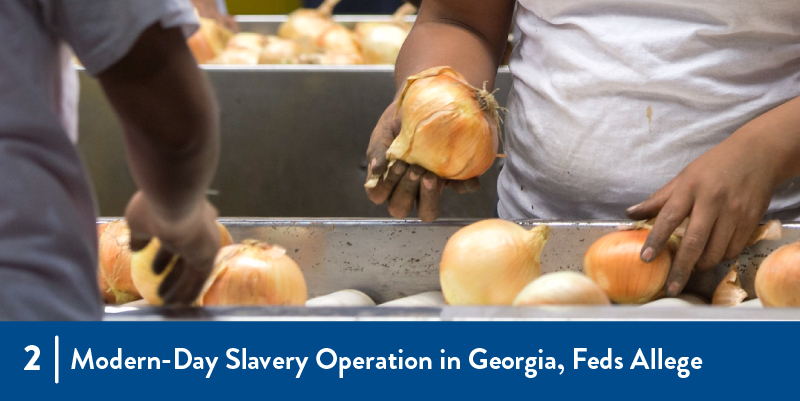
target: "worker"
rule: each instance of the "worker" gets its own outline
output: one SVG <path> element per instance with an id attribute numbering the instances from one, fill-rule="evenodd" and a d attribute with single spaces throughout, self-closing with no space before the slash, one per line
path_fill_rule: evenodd
<path id="1" fill-rule="evenodd" d="M 0 261 L 0 320 L 93 320 L 102 318 L 103 310 L 97 282 L 97 233 L 93 193 L 75 147 L 77 136 L 77 77 L 71 51 L 99 82 L 125 128 L 126 150 L 131 172 L 139 189 L 127 207 L 126 218 L 131 229 L 131 249 L 141 249 L 155 235 L 163 244 L 154 267 L 159 272 L 173 253 L 184 255 L 159 288 L 167 304 L 184 305 L 194 301 L 211 269 L 220 238 L 215 223 L 217 213 L 205 195 L 217 165 L 219 142 L 218 115 L 209 82 L 192 57 L 185 40 L 197 27 L 196 16 L 189 0 L 14 0 L 0 2 L 0 145 Z"/>
<path id="2" fill-rule="evenodd" d="M 739 255 L 756 226 L 765 217 L 796 221 L 800 216 L 800 52 L 800 4 L 791 0 L 769 0 L 758 2 L 723 2 L 708 0 L 643 1 L 601 0 L 423 0 L 417 20 L 397 60 L 395 77 L 399 89 L 408 76 L 434 66 L 450 66 L 465 76 L 473 86 L 493 85 L 513 16 L 522 35 L 510 62 L 513 84 L 505 120 L 507 158 L 498 181 L 498 215 L 506 219 L 657 219 L 642 249 L 641 259 L 649 263 L 660 253 L 672 232 L 689 216 L 689 224 L 664 287 L 670 297 L 680 293 L 694 268 L 708 268 Z M 476 188 L 476 182 L 446 182 L 418 166 L 397 163 L 375 188 L 366 190 L 370 199 L 377 204 L 386 202 L 393 217 L 406 217 L 417 202 L 420 219 L 431 222 L 438 216 L 441 186 L 450 185 L 462 190 Z M 373 132 L 367 154 L 372 175 L 383 175 L 387 169 L 386 150 L 400 129 L 396 101 L 389 106 Z"/>

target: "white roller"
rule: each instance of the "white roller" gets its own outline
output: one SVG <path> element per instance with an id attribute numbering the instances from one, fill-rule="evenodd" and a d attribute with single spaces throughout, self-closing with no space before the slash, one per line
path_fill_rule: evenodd
<path id="1" fill-rule="evenodd" d="M 700 305 L 707 305 L 708 303 L 701 298 L 694 295 L 688 294 L 681 294 L 676 297 L 672 298 L 662 298 L 655 301 L 650 302 L 641 306 L 642 307 L 651 307 L 655 308 L 662 307 L 686 307 Z"/>
<path id="2" fill-rule="evenodd" d="M 443 295 L 440 291 L 432 291 L 390 301 L 377 306 L 382 307 L 440 307 L 446 305 Z"/>
<path id="3" fill-rule="evenodd" d="M 339 291 L 326 295 L 311 299 L 306 302 L 306 307 L 367 307 L 376 305 L 374 301 L 366 294 L 360 291 L 350 289 Z"/>
<path id="4" fill-rule="evenodd" d="M 749 300 L 737 305 L 736 305 L 732 307 L 743 308 L 763 308 L 763 306 L 760 300 L 761 299 L 755 299 Z"/>

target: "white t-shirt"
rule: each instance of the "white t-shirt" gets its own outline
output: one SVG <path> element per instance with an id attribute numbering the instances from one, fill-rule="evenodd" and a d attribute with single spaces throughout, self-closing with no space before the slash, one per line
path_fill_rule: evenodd
<path id="1" fill-rule="evenodd" d="M 73 49 L 90 74 L 99 74 L 123 57 L 146 28 L 160 22 L 163 27 L 183 27 L 187 36 L 197 28 L 197 21 L 189 0 L 1 0 L 0 5 L 0 189 L 0 319 L 96 319 L 103 315 L 97 285 L 97 240 L 93 195 L 74 145 L 77 135 L 77 81 L 69 47 Z"/>
<path id="2" fill-rule="evenodd" d="M 506 149 L 508 157 L 498 183 L 500 216 L 506 218 L 581 219 L 623 219 L 627 207 L 637 204 L 677 175 L 684 167 L 752 119 L 800 94 L 800 2 L 793 0 L 733 1 L 715 0 L 520 0 L 516 21 L 523 35 L 510 64 L 515 81 L 508 105 Z M 800 178 L 778 188 L 769 211 L 784 219 L 797 219 L 800 213 Z"/>

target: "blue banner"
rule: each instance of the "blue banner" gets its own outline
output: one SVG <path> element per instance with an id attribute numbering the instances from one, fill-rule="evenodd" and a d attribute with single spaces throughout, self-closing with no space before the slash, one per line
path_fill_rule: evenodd
<path id="1" fill-rule="evenodd" d="M 161 399 L 339 399 L 499 399 L 503 397 L 549 400 L 570 399 L 716 400 L 725 397 L 762 399 L 782 395 L 796 397 L 799 323 L 791 322 L 102 322 L 94 323 L 0 323 L 0 380 L 3 400 L 60 398 L 156 400 Z"/>

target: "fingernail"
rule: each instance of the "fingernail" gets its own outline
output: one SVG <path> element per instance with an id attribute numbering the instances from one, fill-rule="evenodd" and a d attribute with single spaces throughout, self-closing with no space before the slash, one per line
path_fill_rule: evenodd
<path id="1" fill-rule="evenodd" d="M 680 291 L 680 285 L 677 283 L 671 283 L 668 288 L 667 291 L 667 295 L 671 297 L 678 295 Z"/>
<path id="2" fill-rule="evenodd" d="M 422 175 L 415 173 L 417 172 L 411 171 L 409 174 L 410 179 L 413 181 L 417 181 L 420 177 Z"/>
<path id="3" fill-rule="evenodd" d="M 429 179 L 425 178 L 427 179 L 423 179 L 423 184 L 425 188 L 429 190 L 433 189 L 434 185 L 435 184 L 433 179 Z"/>
<path id="4" fill-rule="evenodd" d="M 405 171 L 405 167 L 401 164 L 399 163 L 395 165 L 393 169 L 396 174 L 401 174 Z"/>
<path id="5" fill-rule="evenodd" d="M 653 248 L 652 247 L 648 247 L 642 252 L 641 256 L 642 260 L 646 262 L 650 262 L 653 260 L 655 252 Z"/>
<path id="6" fill-rule="evenodd" d="M 375 158 L 373 158 L 370 163 L 370 168 L 374 168 L 378 163 L 377 159 Z"/>
<path id="7" fill-rule="evenodd" d="M 626 210 L 627 213 L 631 213 L 637 210 L 641 205 L 641 203 L 630 207 L 627 209 Z"/>

